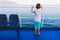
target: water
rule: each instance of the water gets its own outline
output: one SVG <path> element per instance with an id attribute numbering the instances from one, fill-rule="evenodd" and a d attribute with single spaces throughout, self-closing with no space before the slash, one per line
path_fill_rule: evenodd
<path id="1" fill-rule="evenodd" d="M 6 14 L 9 21 L 9 15 L 12 14 L 17 14 L 19 16 L 20 26 L 21 27 L 27 27 L 31 28 L 34 27 L 34 13 L 31 12 L 31 7 L 20 7 L 22 8 L 18 7 L 20 8 L 8 7 L 0 7 L 0 11 L 1 9 L 0 14 Z M 42 21 L 41 28 L 45 27 L 46 28 L 55 28 L 60 27 L 60 6 L 47 6 L 46 8 L 45 6 L 41 12 L 42 14 Z"/>
<path id="2" fill-rule="evenodd" d="M 59 29 L 60 25 L 60 20 L 58 19 L 43 19 L 43 25 L 42 23 L 43 27 L 42 26 L 40 27 L 44 28 L 42 27 L 48 28 L 54 28 L 58 27 Z M 27 27 L 34 27 L 34 23 L 33 19 L 30 19 L 26 18 L 28 19 L 23 19 L 22 22 L 22 26 Z"/>

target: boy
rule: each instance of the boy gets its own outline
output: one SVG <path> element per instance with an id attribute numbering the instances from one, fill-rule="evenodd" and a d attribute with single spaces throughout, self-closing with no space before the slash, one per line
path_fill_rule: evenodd
<path id="1" fill-rule="evenodd" d="M 34 34 L 36 35 L 38 31 L 38 35 L 40 35 L 40 31 L 41 21 L 41 12 L 40 14 L 42 6 L 41 5 L 39 2 L 36 6 L 36 10 L 34 10 L 34 6 L 32 6 L 32 10 L 31 11 L 35 14 L 35 18 L 34 21 L 35 21 L 34 25 L 35 29 Z"/>

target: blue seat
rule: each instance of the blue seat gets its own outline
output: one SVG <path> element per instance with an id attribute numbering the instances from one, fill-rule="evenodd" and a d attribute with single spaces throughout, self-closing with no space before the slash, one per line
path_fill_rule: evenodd
<path id="1" fill-rule="evenodd" d="M 9 18 L 9 26 L 12 27 L 19 27 L 20 26 L 19 21 L 18 15 L 14 14 L 11 14 Z"/>
<path id="2" fill-rule="evenodd" d="M 11 14 L 9 18 L 9 22 L 8 23 L 6 23 L 7 22 L 7 18 L 6 15 L 4 15 L 0 14 L 0 27 L 1 25 L 5 26 L 6 25 L 4 24 L 8 24 L 9 23 L 9 25 L 7 25 L 6 26 L 7 27 L 2 27 L 2 30 L 0 36 L 1 34 L 0 38 L 1 36 L 0 40 L 13 40 L 17 39 L 18 36 L 19 38 L 19 30 L 17 29 L 19 26 L 19 22 L 18 15 L 14 14 Z M 14 30 L 14 28 L 16 29 L 18 30 Z M 6 30 L 5 31 L 5 29 L 6 29 Z M 7 29 L 8 29 L 8 30 L 7 31 Z M 13 30 L 12 31 L 12 29 L 13 29 Z"/>
<path id="3" fill-rule="evenodd" d="M 4 14 L 0 14 L 0 27 L 5 27 L 7 23 L 7 16 Z"/>

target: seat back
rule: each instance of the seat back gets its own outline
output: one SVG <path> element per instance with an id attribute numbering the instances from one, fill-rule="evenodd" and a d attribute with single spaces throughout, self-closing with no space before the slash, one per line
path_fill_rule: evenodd
<path id="1" fill-rule="evenodd" d="M 19 24 L 19 20 L 18 15 L 14 14 L 11 14 L 9 18 L 10 23 L 11 27 L 12 25 L 15 26 Z"/>
<path id="2" fill-rule="evenodd" d="M 7 21 L 7 16 L 4 14 L 0 14 L 0 26 L 5 26 Z"/>

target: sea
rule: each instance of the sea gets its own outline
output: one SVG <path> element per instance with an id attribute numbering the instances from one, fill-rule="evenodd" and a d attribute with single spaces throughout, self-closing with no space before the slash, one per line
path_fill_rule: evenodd
<path id="1" fill-rule="evenodd" d="M 21 7 L 0 7 L 0 14 L 6 14 L 9 22 L 9 16 L 12 14 L 17 14 L 19 18 L 20 27 L 33 28 L 34 26 L 34 17 L 35 17 L 34 13 L 31 12 L 31 5 L 30 7 L 28 6 L 25 6 Z M 48 6 L 43 6 L 42 10 L 41 11 L 41 28 L 60 28 L 60 5 L 46 5 Z"/>

